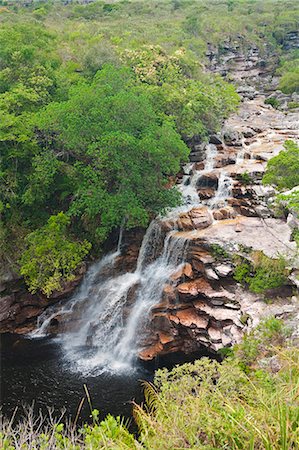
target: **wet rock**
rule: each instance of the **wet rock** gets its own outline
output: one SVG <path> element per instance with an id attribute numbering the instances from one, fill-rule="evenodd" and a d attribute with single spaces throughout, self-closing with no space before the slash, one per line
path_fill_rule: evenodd
<path id="1" fill-rule="evenodd" d="M 194 278 L 194 274 L 193 271 L 192 266 L 190 263 L 186 263 L 178 270 L 172 275 L 171 274 L 171 279 L 174 281 L 178 280 L 184 277 L 191 279 Z"/>
<path id="2" fill-rule="evenodd" d="M 204 200 L 208 200 L 214 197 L 215 195 L 215 190 L 212 188 L 202 188 L 197 191 L 198 193 L 199 199 Z"/>
<path id="3" fill-rule="evenodd" d="M 211 188 L 215 190 L 217 190 L 218 186 L 219 174 L 218 172 L 207 172 L 209 173 L 205 173 L 198 179 L 197 183 L 197 187 L 200 188 Z"/>
<path id="4" fill-rule="evenodd" d="M 158 342 L 148 347 L 139 352 L 139 357 L 141 360 L 148 361 L 153 359 L 159 354 L 160 354 L 163 349 L 163 346 L 161 342 Z"/>

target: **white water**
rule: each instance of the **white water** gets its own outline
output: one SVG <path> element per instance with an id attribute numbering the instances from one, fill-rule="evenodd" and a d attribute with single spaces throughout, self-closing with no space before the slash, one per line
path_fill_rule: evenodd
<path id="1" fill-rule="evenodd" d="M 227 175 L 227 173 L 222 170 L 218 181 L 218 188 L 216 192 L 214 197 L 209 201 L 209 207 L 212 209 L 220 208 L 226 205 L 226 203 L 227 199 L 231 196 L 232 192 L 233 181 L 232 178 Z"/>
<path id="2" fill-rule="evenodd" d="M 83 325 L 76 331 L 63 334 L 63 345 L 66 357 L 72 363 L 73 368 L 85 373 L 97 375 L 103 371 L 132 370 L 133 364 L 138 352 L 139 344 L 139 334 L 148 319 L 150 310 L 153 305 L 159 303 L 165 283 L 169 280 L 171 274 L 177 269 L 179 264 L 183 261 L 186 244 L 186 240 L 176 238 L 172 231 L 168 234 L 164 242 L 164 248 L 161 255 L 152 262 L 147 263 L 147 259 L 151 257 L 153 239 L 158 233 L 158 225 L 154 222 L 148 229 L 141 247 L 136 270 L 134 273 L 128 273 L 115 277 L 109 278 L 101 284 L 96 284 L 89 307 L 84 309 L 83 316 L 79 319 Z M 130 293 L 132 289 L 136 290 L 132 307 L 128 304 L 130 300 Z M 87 345 L 84 352 L 81 347 Z"/>
<path id="3" fill-rule="evenodd" d="M 184 173 L 187 175 L 184 175 L 182 182 L 178 187 L 182 195 L 183 201 L 183 207 L 174 211 L 174 213 L 186 210 L 195 205 L 199 205 L 199 199 L 197 191 L 197 187 L 198 181 L 203 174 L 212 171 L 214 167 L 215 159 L 217 152 L 217 147 L 213 144 L 206 144 L 206 156 L 204 168 L 203 170 L 198 170 L 192 171 L 192 163 L 187 164 L 184 168 Z M 191 170 L 193 174 L 188 175 Z"/>

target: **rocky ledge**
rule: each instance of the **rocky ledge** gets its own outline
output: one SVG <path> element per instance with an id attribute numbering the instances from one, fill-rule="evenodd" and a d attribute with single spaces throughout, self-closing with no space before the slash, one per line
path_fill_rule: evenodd
<path id="1" fill-rule="evenodd" d="M 216 146 L 213 169 L 201 172 L 194 183 L 201 205 L 161 221 L 161 227 L 164 231 L 175 230 L 174 238 L 187 240 L 187 252 L 184 265 L 175 272 L 164 288 L 161 302 L 152 308 L 149 323 L 144 332 L 140 359 L 149 360 L 161 354 L 179 351 L 187 353 L 204 348 L 214 351 L 238 343 L 244 334 L 259 322 L 262 317 L 272 315 L 285 318 L 293 326 L 293 337 L 299 337 L 299 300 L 297 295 L 298 265 L 296 245 L 292 240 L 292 223 L 299 220 L 294 217 L 275 217 L 273 206 L 275 188 L 263 186 L 261 182 L 268 160 L 280 152 L 286 139 L 298 139 L 299 122 L 296 112 L 283 113 L 264 103 L 265 97 L 255 93 L 254 98 L 243 103 L 238 113 L 230 118 L 219 135 L 211 136 L 209 144 L 198 145 L 191 154 L 191 163 L 179 177 L 181 183 L 188 184 L 188 176 L 193 180 L 197 170 L 203 170 L 208 145 Z M 270 258 L 276 258 L 280 255 L 284 255 L 289 264 L 290 274 L 288 280 L 282 288 L 267 292 L 267 302 L 264 295 L 258 295 L 250 292 L 235 281 L 233 276 L 236 265 L 236 256 L 250 260 L 250 253 L 255 251 L 261 251 Z M 225 197 L 219 197 L 219 188 L 224 173 L 229 179 L 230 185 Z"/>

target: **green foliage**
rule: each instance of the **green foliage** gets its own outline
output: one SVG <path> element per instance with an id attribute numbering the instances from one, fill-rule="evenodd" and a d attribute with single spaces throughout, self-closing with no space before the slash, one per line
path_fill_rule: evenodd
<path id="1" fill-rule="evenodd" d="M 70 224 L 70 220 L 66 215 L 61 212 L 55 216 L 52 215 L 45 226 L 29 234 L 26 239 L 27 243 L 27 248 L 24 252 L 21 259 L 21 273 L 24 277 L 28 285 L 31 292 L 36 292 L 39 290 L 49 297 L 53 291 L 62 289 L 63 283 L 74 279 L 74 272 L 80 265 L 83 259 L 91 248 L 91 244 L 86 241 L 81 243 L 69 240 L 67 236 L 67 228 Z"/>
<path id="2" fill-rule="evenodd" d="M 225 259 L 229 258 L 230 255 L 229 254 L 225 249 L 218 244 L 211 244 L 210 246 L 213 256 L 220 259 Z"/>
<path id="3" fill-rule="evenodd" d="M 289 94 L 295 92 L 299 92 L 299 54 L 298 49 L 289 55 L 282 59 L 281 65 L 277 72 L 281 77 L 279 83 L 279 87 L 284 93 Z"/>
<path id="4" fill-rule="evenodd" d="M 273 108 L 278 109 L 280 105 L 279 101 L 274 97 L 271 97 L 264 100 L 266 101 L 263 103 L 271 105 Z"/>
<path id="5" fill-rule="evenodd" d="M 263 184 L 272 184 L 276 185 L 280 189 L 290 189 L 295 186 L 299 185 L 299 147 L 294 141 L 286 140 L 284 146 L 285 150 L 281 151 L 278 155 L 274 157 L 268 162 L 266 172 L 263 178 Z"/>
<path id="6" fill-rule="evenodd" d="M 252 179 L 248 172 L 245 172 L 240 175 L 241 181 L 243 184 L 247 185 L 251 183 L 252 183 Z"/>
<path id="7" fill-rule="evenodd" d="M 288 108 L 292 110 L 292 109 L 296 109 L 299 108 L 299 102 L 292 101 L 288 103 Z"/>
<path id="8" fill-rule="evenodd" d="M 237 265 L 234 272 L 234 278 L 237 282 L 242 283 L 247 282 L 249 278 L 251 270 L 251 267 L 249 263 L 245 262 L 244 262 Z"/>
<path id="9" fill-rule="evenodd" d="M 74 169 L 75 196 L 70 206 L 70 214 L 85 221 L 86 227 L 91 232 L 88 223 L 92 223 L 98 240 L 104 240 L 113 227 L 120 226 L 125 219 L 128 228 L 140 225 L 146 227 L 151 215 L 156 214 L 165 208 L 178 203 L 179 197 L 176 190 L 166 188 L 168 176 L 178 172 L 181 163 L 187 160 L 188 150 L 169 119 L 162 121 L 153 108 L 147 94 L 134 85 L 134 78 L 128 69 L 115 69 L 111 66 L 104 66 L 91 84 L 82 84 L 71 90 L 68 102 L 52 103 L 40 117 L 40 128 L 44 136 L 56 136 L 56 145 L 63 149 L 65 154 L 75 158 Z"/>
<path id="10" fill-rule="evenodd" d="M 276 259 L 267 257 L 262 251 L 256 251 L 251 254 L 252 261 L 242 260 L 236 265 L 234 273 L 234 279 L 240 283 L 247 284 L 251 291 L 257 293 L 263 293 L 271 289 L 279 288 L 287 283 L 288 270 L 286 268 L 286 264 L 284 258 L 281 257 Z"/>
<path id="11" fill-rule="evenodd" d="M 285 259 L 281 257 L 277 259 L 273 259 L 268 257 L 261 252 L 253 252 L 253 263 L 254 275 L 250 278 L 249 283 L 249 289 L 256 293 L 261 293 L 267 290 L 281 287 L 282 286 L 287 283 L 287 278 L 288 272 L 286 268 L 286 264 Z"/>
<path id="12" fill-rule="evenodd" d="M 170 56 L 160 46 L 147 46 L 139 50 L 125 51 L 123 58 L 133 69 L 139 81 L 148 85 L 148 89 L 154 99 L 156 107 L 174 119 L 178 130 L 183 136 L 190 137 L 197 135 L 203 135 L 218 129 L 223 120 L 230 112 L 234 111 L 240 99 L 232 86 L 225 82 L 219 77 L 212 77 L 201 73 L 200 67 L 183 47 Z"/>

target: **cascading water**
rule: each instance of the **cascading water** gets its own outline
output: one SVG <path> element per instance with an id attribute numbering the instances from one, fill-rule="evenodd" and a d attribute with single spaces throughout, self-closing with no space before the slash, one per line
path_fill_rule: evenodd
<path id="1" fill-rule="evenodd" d="M 64 306 L 59 305 L 49 309 L 40 317 L 38 330 L 31 334 L 35 337 L 46 335 L 52 320 L 58 315 L 65 317 L 63 322 L 73 324 L 64 330 L 60 337 L 65 356 L 73 368 L 90 375 L 108 370 L 117 371 L 121 369 L 132 369 L 134 360 L 137 356 L 140 345 L 140 337 L 145 329 L 151 308 L 160 301 L 165 284 L 170 283 L 171 276 L 184 261 L 186 247 L 188 241 L 174 230 L 165 235 L 159 221 L 153 221 L 148 228 L 139 251 L 139 255 L 135 272 L 130 272 L 115 276 L 111 272 L 118 257 L 121 253 L 121 231 L 117 251 L 108 255 L 89 269 L 79 290 Z M 209 143 L 206 147 L 206 162 L 203 170 L 193 170 L 192 165 L 186 166 L 185 171 L 186 175 L 179 187 L 183 197 L 183 206 L 169 212 L 175 217 L 181 211 L 199 204 L 199 199 L 196 188 L 198 180 L 203 173 L 213 170 L 217 149 L 215 145 Z M 209 207 L 214 208 L 228 197 L 231 191 L 232 181 L 223 171 L 219 179 L 218 190 Z"/>
<path id="2" fill-rule="evenodd" d="M 90 268 L 78 292 L 63 306 L 55 306 L 40 317 L 40 325 L 37 331 L 31 334 L 32 337 L 41 337 L 46 334 L 51 322 L 58 314 L 73 324 L 72 329 L 66 331 L 59 337 L 67 360 L 71 363 L 73 369 L 91 375 L 97 375 L 101 372 L 109 370 L 132 369 L 134 360 L 138 353 L 138 346 L 137 331 L 141 330 L 149 316 L 149 312 L 152 306 L 160 301 L 164 285 L 169 281 L 171 275 L 183 261 L 187 241 L 182 238 L 177 238 L 174 231 L 167 233 L 162 251 L 155 244 L 163 238 L 161 228 L 158 222 L 153 221 L 145 234 L 140 250 L 135 272 L 130 272 L 117 276 L 106 275 L 113 266 L 117 257 L 120 253 L 120 245 L 116 252 L 106 256 L 101 261 Z M 132 300 L 129 295 L 133 295 L 133 305 L 129 304 Z"/>
<path id="3" fill-rule="evenodd" d="M 212 209 L 225 206 L 227 198 L 231 197 L 233 182 L 232 178 L 228 176 L 226 172 L 222 171 L 221 171 L 218 182 L 218 188 L 214 196 L 209 203 L 209 207 Z"/>
<path id="4" fill-rule="evenodd" d="M 206 157 L 205 162 L 204 169 L 200 170 L 192 170 L 193 165 L 192 163 L 188 164 L 184 167 L 184 176 L 182 182 L 178 187 L 182 195 L 184 205 L 180 210 L 186 209 L 186 206 L 198 205 L 199 201 L 197 190 L 197 185 L 200 178 L 205 172 L 209 172 L 213 170 L 214 166 L 215 158 L 217 154 L 217 147 L 213 144 L 206 144 Z"/>
<path id="5" fill-rule="evenodd" d="M 168 281 L 170 276 L 177 268 L 184 258 L 184 248 L 186 244 L 185 240 L 176 238 L 171 231 L 164 241 L 164 248 L 162 254 L 152 262 L 147 263 L 155 250 L 152 245 L 153 237 L 157 237 L 159 227 L 157 223 L 153 222 L 146 233 L 141 247 L 136 269 L 134 273 L 126 273 L 117 277 L 112 277 L 96 285 L 92 293 L 91 301 L 80 320 L 83 324 L 78 331 L 63 334 L 63 346 L 67 357 L 80 372 L 92 374 L 97 374 L 101 371 L 108 370 L 132 369 L 132 364 L 138 352 L 138 346 L 137 331 L 141 329 L 148 316 L 151 307 L 159 302 L 164 285 Z M 132 289 L 135 298 L 132 306 L 128 305 Z M 83 352 L 81 346 L 85 347 Z"/>

